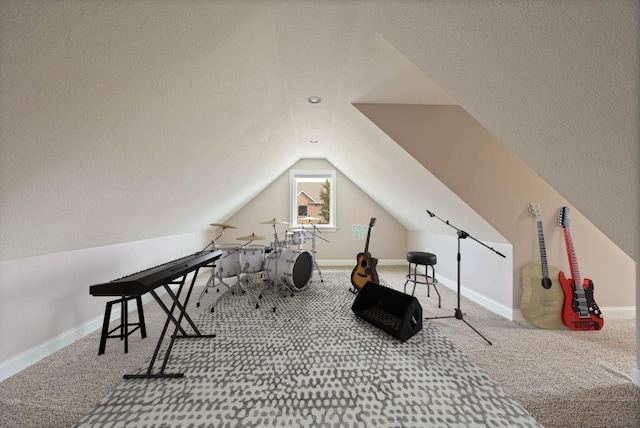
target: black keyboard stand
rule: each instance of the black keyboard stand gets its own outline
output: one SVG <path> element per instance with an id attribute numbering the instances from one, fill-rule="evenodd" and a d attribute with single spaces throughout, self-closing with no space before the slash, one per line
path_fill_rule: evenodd
<path id="1" fill-rule="evenodd" d="M 165 323 L 158 341 L 152 358 L 145 374 L 124 374 L 123 379 L 174 378 L 180 378 L 184 377 L 184 373 L 166 373 L 165 371 L 175 340 L 182 338 L 212 338 L 216 336 L 215 334 L 202 334 L 198 329 L 186 310 L 200 267 L 195 270 L 182 303 L 180 299 L 185 283 L 189 274 L 185 274 L 180 281 L 175 281 L 162 285 L 171 300 L 171 307 L 169 308 L 158 295 L 155 290 L 150 290 L 151 294 L 156 301 L 167 315 L 167 319 Z M 163 359 L 159 372 L 153 374 L 153 369 L 157 359 L 165 337 L 171 323 L 173 323 L 175 327 Z M 195 334 L 188 334 L 185 329 L 181 326 L 183 320 L 186 320 Z M 175 294 L 171 288 L 170 285 L 179 285 Z"/>

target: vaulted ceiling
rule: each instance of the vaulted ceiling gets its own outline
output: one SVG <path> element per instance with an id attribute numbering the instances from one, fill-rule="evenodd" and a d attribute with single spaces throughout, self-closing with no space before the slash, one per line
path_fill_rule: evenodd
<path id="1" fill-rule="evenodd" d="M 354 103 L 459 104 L 544 178 L 628 254 L 638 261 L 640 225 L 638 30 L 639 7 L 636 1 L 555 2 L 491 0 L 475 2 L 445 1 L 139 1 L 99 2 L 0 1 L 0 190 L 1 260 L 183 233 L 205 228 L 212 221 L 224 221 L 301 158 L 326 158 L 409 229 L 428 228 L 423 209 L 412 204 L 414 194 L 433 194 L 433 210 L 470 227 L 482 238 L 499 242 L 505 239 L 354 107 Z M 324 102 L 315 106 L 306 102 L 308 96 L 321 96 Z"/>

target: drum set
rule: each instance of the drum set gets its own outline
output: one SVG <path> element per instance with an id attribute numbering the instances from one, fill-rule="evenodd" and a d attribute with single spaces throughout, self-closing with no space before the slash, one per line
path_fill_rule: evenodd
<path id="1" fill-rule="evenodd" d="M 327 240 L 319 236 L 319 231 L 312 221 L 318 218 L 306 217 L 301 220 L 307 220 L 313 229 L 310 233 L 302 224 L 300 229 L 278 233 L 276 226 L 288 225 L 288 222 L 273 219 L 259 223 L 273 225 L 274 234 L 270 246 L 258 245 L 253 242 L 266 240 L 266 237 L 253 234 L 236 238 L 244 244 L 219 244 L 215 242 L 222 237 L 226 229 L 238 229 L 229 224 L 212 223 L 211 226 L 219 228 L 220 232 L 206 248 L 211 247 L 222 252 L 196 304 L 198 307 L 208 289 L 214 287 L 220 292 L 220 284 L 224 285 L 234 293 L 237 287 L 249 296 L 258 308 L 266 287 L 256 291 L 249 283 L 261 282 L 274 289 L 279 295 L 285 295 L 306 289 L 311 281 L 314 271 L 317 271 L 322 283 L 322 273 L 315 259 L 316 249 L 316 239 Z M 303 249 L 308 237 L 311 242 L 311 251 Z M 233 277 L 236 282 L 229 283 Z"/>

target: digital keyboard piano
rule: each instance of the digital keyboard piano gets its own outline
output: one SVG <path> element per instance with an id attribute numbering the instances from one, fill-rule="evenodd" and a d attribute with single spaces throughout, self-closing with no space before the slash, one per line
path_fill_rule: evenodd
<path id="1" fill-rule="evenodd" d="M 149 292 L 167 315 L 165 323 L 146 373 L 142 374 L 125 374 L 124 379 L 141 378 L 174 378 L 183 377 L 183 373 L 164 373 L 175 339 L 183 338 L 196 338 L 215 337 L 215 334 L 202 334 L 186 311 L 188 304 L 200 267 L 213 267 L 222 254 L 221 250 L 199 252 L 105 283 L 96 284 L 89 287 L 90 294 L 94 296 L 139 296 Z M 163 362 L 159 372 L 153 374 L 153 369 L 168 328 L 172 322 L 175 328 L 165 353 Z M 168 306 L 162 299 L 155 290 L 160 287 L 164 289 L 170 300 Z M 181 325 L 183 320 L 187 321 L 194 333 L 190 335 Z M 184 288 L 188 275 L 193 272 L 193 276 L 188 286 Z"/>
<path id="2" fill-rule="evenodd" d="M 144 294 L 158 287 L 168 283 L 189 273 L 194 270 L 212 263 L 212 261 L 217 260 L 223 253 L 219 250 L 192 254 L 136 273 L 105 283 L 90 286 L 90 294 L 94 296 L 135 296 Z"/>

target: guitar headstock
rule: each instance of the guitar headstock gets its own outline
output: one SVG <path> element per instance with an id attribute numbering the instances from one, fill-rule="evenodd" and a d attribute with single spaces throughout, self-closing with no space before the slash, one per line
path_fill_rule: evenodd
<path id="1" fill-rule="evenodd" d="M 369 228 L 370 228 L 374 226 L 377 220 L 375 217 L 373 217 L 370 219 Z"/>
<path id="2" fill-rule="evenodd" d="M 568 207 L 563 207 L 559 210 L 558 217 L 558 225 L 564 228 L 568 228 L 571 224 L 571 220 L 569 214 L 570 208 Z"/>
<path id="3" fill-rule="evenodd" d="M 540 221 L 541 219 L 541 208 L 539 204 L 535 203 L 529 203 L 528 206 L 529 215 L 533 217 L 536 217 L 536 220 Z"/>

